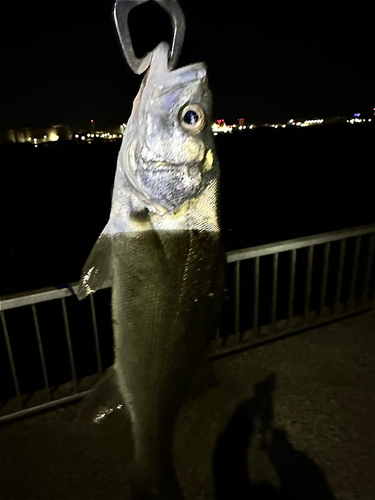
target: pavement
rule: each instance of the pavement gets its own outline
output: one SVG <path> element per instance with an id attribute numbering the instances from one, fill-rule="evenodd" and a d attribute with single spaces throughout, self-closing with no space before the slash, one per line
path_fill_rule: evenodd
<path id="1" fill-rule="evenodd" d="M 258 500 L 262 499 L 341 500 L 375 500 L 375 310 L 217 360 L 210 363 L 217 382 L 188 400 L 180 412 L 175 431 L 174 454 L 176 472 L 186 500 Z M 71 405 L 5 424 L 1 428 L 1 484 L 0 496 L 2 500 L 126 500 L 130 498 L 131 459 L 132 447 L 128 421 L 121 412 L 99 425 L 81 428 L 75 422 L 81 403 Z"/>

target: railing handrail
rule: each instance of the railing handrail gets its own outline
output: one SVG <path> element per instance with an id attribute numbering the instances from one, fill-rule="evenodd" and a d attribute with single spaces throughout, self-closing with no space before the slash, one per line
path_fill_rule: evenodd
<path id="1" fill-rule="evenodd" d="M 5 310 L 48 301 L 73 295 L 72 289 L 75 295 L 78 290 L 78 282 L 66 284 L 70 286 L 52 287 L 48 287 L 27 292 L 23 292 L 11 295 L 5 296 L 0 300 L 0 310 Z"/>
<path id="2" fill-rule="evenodd" d="M 324 243 L 331 242 L 375 232 L 375 223 L 367 225 L 304 237 L 237 250 L 226 252 L 227 263 L 231 263 L 239 261 L 292 250 L 311 246 Z M 0 300 L 0 311 L 48 301 L 70 296 L 77 293 L 79 282 L 74 282 L 60 287 L 50 287 L 4 296 Z M 105 288 L 111 287 L 109 283 L 102 287 Z"/>
<path id="3" fill-rule="evenodd" d="M 342 240 L 348 238 L 367 234 L 375 232 L 375 224 L 360 226 L 352 228 L 340 230 L 304 237 L 273 243 L 237 250 L 227 252 L 227 262 L 229 263 L 263 256 L 302 248 L 324 243 Z"/>

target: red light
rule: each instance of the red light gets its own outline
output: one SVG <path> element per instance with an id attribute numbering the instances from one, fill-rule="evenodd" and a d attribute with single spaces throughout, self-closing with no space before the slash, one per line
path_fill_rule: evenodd
<path id="1" fill-rule="evenodd" d="M 91 123 L 95 122 L 93 121 L 95 120 L 91 120 Z"/>

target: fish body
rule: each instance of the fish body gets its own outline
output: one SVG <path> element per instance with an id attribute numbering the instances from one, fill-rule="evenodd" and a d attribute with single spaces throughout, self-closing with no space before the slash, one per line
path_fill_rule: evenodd
<path id="1" fill-rule="evenodd" d="M 170 71 L 167 66 L 168 45 L 163 42 L 154 51 L 150 67 L 143 81 L 125 131 L 117 163 L 110 218 L 89 257 L 83 271 L 78 295 L 80 299 L 97 290 L 108 280 L 112 280 L 112 315 L 115 359 L 113 369 L 116 385 L 130 416 L 134 446 L 136 471 L 135 492 L 141 498 L 182 498 L 173 467 L 172 452 L 173 427 L 177 413 L 185 398 L 197 368 L 204 360 L 207 341 L 216 326 L 216 314 L 219 298 L 218 281 L 222 260 L 218 211 L 219 167 L 216 157 L 211 129 L 211 97 L 207 82 L 206 67 L 201 63 Z"/>

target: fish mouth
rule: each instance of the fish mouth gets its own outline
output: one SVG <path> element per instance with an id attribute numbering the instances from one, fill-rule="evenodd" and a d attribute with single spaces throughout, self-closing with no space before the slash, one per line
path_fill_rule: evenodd
<path id="1" fill-rule="evenodd" d="M 199 163 L 192 165 L 177 165 L 162 161 L 144 163 L 141 171 L 138 171 L 137 184 L 139 191 L 145 195 L 151 203 L 162 207 L 169 212 L 178 210 L 186 200 L 190 200 L 198 195 L 204 183 L 202 169 Z"/>
<path id="2" fill-rule="evenodd" d="M 196 162 L 189 164 L 184 163 L 178 164 L 171 163 L 164 161 L 154 161 L 150 162 L 142 161 L 142 165 L 145 170 L 150 171 L 171 171 L 186 170 L 184 171 L 190 170 L 195 173 L 200 172 L 202 175 L 203 169 L 202 162 Z"/>
<path id="3" fill-rule="evenodd" d="M 145 177 L 154 176 L 155 180 L 158 179 L 159 188 L 161 188 L 163 183 L 167 183 L 170 189 L 173 184 L 175 191 L 185 192 L 191 194 L 197 190 L 198 190 L 202 182 L 202 168 L 200 163 L 190 165 L 182 164 L 180 165 L 170 164 L 166 162 L 155 162 L 151 165 L 145 165 L 144 170 Z"/>
<path id="4" fill-rule="evenodd" d="M 174 212 L 180 208 L 186 201 L 191 200 L 196 197 L 203 188 L 206 183 L 206 172 L 204 172 L 204 161 L 194 161 L 182 163 L 173 163 L 163 160 L 156 160 L 144 158 L 137 147 L 138 143 L 133 143 L 129 156 L 130 161 L 127 173 L 127 177 L 134 190 L 135 194 L 141 199 L 145 200 L 150 210 L 154 209 L 158 212 Z M 158 209 L 162 206 L 162 210 Z"/>

